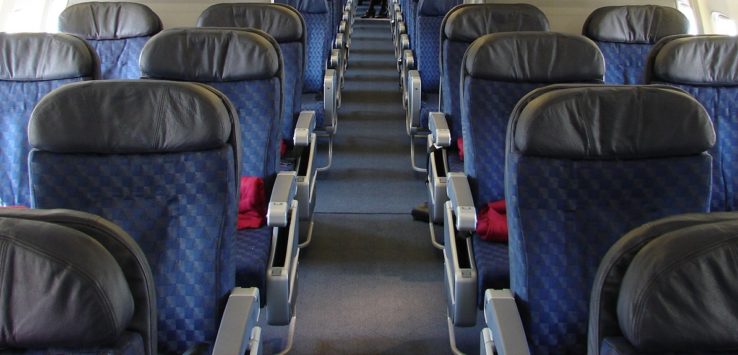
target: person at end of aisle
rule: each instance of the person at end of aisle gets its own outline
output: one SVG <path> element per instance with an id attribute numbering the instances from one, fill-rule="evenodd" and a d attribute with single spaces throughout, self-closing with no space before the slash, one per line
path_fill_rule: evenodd
<path id="1" fill-rule="evenodd" d="M 387 0 L 371 0 L 369 4 L 369 8 L 361 18 L 388 18 Z M 375 15 L 374 7 L 378 2 L 380 5 L 380 9 L 379 13 Z"/>

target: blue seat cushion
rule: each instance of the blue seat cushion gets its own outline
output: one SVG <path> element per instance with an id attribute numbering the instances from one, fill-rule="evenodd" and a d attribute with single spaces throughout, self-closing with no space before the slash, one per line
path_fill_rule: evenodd
<path id="1" fill-rule="evenodd" d="M 500 243 L 481 240 L 476 233 L 473 237 L 473 252 L 477 269 L 478 287 L 478 306 L 483 308 L 483 300 L 485 290 L 492 288 L 496 289 L 509 288 L 509 262 L 508 245 L 505 243 Z"/>
<path id="2" fill-rule="evenodd" d="M 234 242 L 233 256 L 236 267 L 236 285 L 240 287 L 258 287 L 261 295 L 261 306 L 264 307 L 266 300 L 266 272 L 268 265 L 271 243 L 272 227 L 265 226 L 257 229 L 249 229 L 237 230 Z"/>
<path id="3" fill-rule="evenodd" d="M 315 111 L 316 129 L 322 128 L 326 125 L 325 118 L 324 102 L 323 101 L 322 95 L 311 93 L 304 93 L 301 98 L 302 104 L 302 111 Z"/>
<path id="4" fill-rule="evenodd" d="M 426 129 L 429 127 L 428 122 L 428 114 L 431 112 L 435 112 L 439 111 L 439 95 L 437 91 L 436 92 L 422 93 L 421 99 L 420 116 L 420 127 Z"/>

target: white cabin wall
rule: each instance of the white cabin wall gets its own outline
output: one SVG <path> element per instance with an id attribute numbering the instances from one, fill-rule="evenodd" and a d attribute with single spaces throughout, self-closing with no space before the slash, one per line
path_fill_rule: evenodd
<path id="1" fill-rule="evenodd" d="M 161 18 L 164 28 L 183 27 L 188 27 L 195 26 L 198 17 L 206 8 L 214 4 L 221 3 L 254 2 L 273 2 L 268 0 L 148 0 L 144 1 L 130 0 L 125 0 L 144 4 L 150 7 Z M 90 0 L 69 0 L 68 5 L 89 1 Z M 117 1 L 115 0 L 95 0 L 98 1 Z"/>
<path id="2" fill-rule="evenodd" d="M 720 12 L 728 16 L 738 22 L 738 1 L 734 0 L 700 0 L 697 1 L 705 33 L 714 33 L 714 30 L 712 20 L 712 12 Z"/>

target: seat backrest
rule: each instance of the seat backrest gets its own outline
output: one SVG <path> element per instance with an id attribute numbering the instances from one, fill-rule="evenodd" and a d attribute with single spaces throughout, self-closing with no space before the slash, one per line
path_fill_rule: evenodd
<path id="1" fill-rule="evenodd" d="M 547 32 L 509 32 L 484 35 L 472 43 L 464 57 L 461 78 L 461 120 L 464 154 L 464 171 L 468 176 L 476 204 L 480 206 L 504 198 L 505 133 L 510 116 L 517 102 L 533 89 L 555 83 L 601 83 L 604 75 L 604 62 L 600 52 L 594 43 L 582 36 Z"/>
<path id="2" fill-rule="evenodd" d="M 298 10 L 303 17 L 307 28 L 307 53 L 303 79 L 303 93 L 318 93 L 322 94 L 323 80 L 328 58 L 330 54 L 331 43 L 330 42 L 335 30 L 331 28 L 332 17 L 327 0 L 278 0 L 274 2 L 289 5 Z"/>
<path id="3" fill-rule="evenodd" d="M 606 68 L 605 83 L 610 84 L 644 84 L 644 70 L 649 51 L 656 42 L 667 36 L 688 33 L 689 21 L 681 12 L 674 8 L 666 6 L 648 5 L 628 5 L 626 6 L 610 6 L 597 9 L 586 19 L 583 29 L 583 34 L 596 42 L 602 51 L 606 61 Z"/>
<path id="4" fill-rule="evenodd" d="M 734 327 L 738 322 L 735 301 L 738 296 L 738 284 L 729 280 L 735 280 L 738 276 L 738 215 L 734 212 L 691 214 L 669 217 L 648 223 L 631 231 L 623 237 L 608 251 L 599 267 L 592 290 L 589 329 L 589 354 L 680 353 L 729 353 L 738 348 L 738 338 Z"/>
<path id="5" fill-rule="evenodd" d="M 0 298 L 4 308 L 2 324 L 13 335 L 12 339 L 0 338 L 0 347 L 44 349 L 49 353 L 121 353 L 125 352 L 150 355 L 156 354 L 156 307 L 154 278 L 143 251 L 131 237 L 116 225 L 97 216 L 77 211 L 0 208 L 0 244 L 4 244 L 3 268 L 16 276 L 6 275 L 2 279 L 2 289 L 14 291 Z"/>
<path id="6" fill-rule="evenodd" d="M 422 84 L 422 92 L 435 93 L 439 92 L 440 71 L 439 65 L 441 27 L 444 17 L 453 7 L 462 3 L 462 0 L 419 0 L 416 11 L 415 24 L 415 37 L 413 48 L 415 52 L 416 61 Z"/>
<path id="7" fill-rule="evenodd" d="M 138 62 L 141 50 L 148 39 L 162 29 L 161 19 L 148 7 L 142 4 L 127 2 L 85 2 L 70 6 L 63 10 L 59 17 L 58 25 L 59 31 L 76 35 L 85 39 L 94 47 L 101 61 L 101 79 L 138 79 L 140 75 Z"/>
<path id="8" fill-rule="evenodd" d="M 142 50 L 141 67 L 143 77 L 157 79 L 201 82 L 212 86 L 226 95 L 237 111 L 240 123 L 241 157 L 241 175 L 263 178 L 266 191 L 271 191 L 272 183 L 278 171 L 282 121 L 283 73 L 282 60 L 278 44 L 264 32 L 255 29 L 191 28 L 165 30 L 152 38 Z"/>
<path id="9" fill-rule="evenodd" d="M 197 23 L 198 27 L 217 27 L 254 28 L 265 32 L 275 39 L 279 44 L 284 64 L 284 97 L 282 138 L 289 138 L 293 136 L 295 121 L 301 110 L 301 98 L 303 90 L 303 75 L 305 64 L 305 60 L 307 32 L 304 21 L 299 12 L 290 6 L 282 4 L 252 3 L 223 3 L 210 6 L 200 15 Z"/>
<path id="10" fill-rule="evenodd" d="M 99 76 L 99 64 L 93 49 L 82 40 L 72 35 L 35 33 L 0 33 L 0 47 L 2 58 L 0 62 L 0 130 L 0 168 L 3 172 L 0 176 L 0 206 L 30 205 L 30 193 L 28 181 L 27 154 L 30 149 L 28 144 L 27 125 L 33 108 L 39 100 L 51 90 L 67 83 L 94 79 Z"/>
<path id="11" fill-rule="evenodd" d="M 609 248 L 627 231 L 646 222 L 674 214 L 707 211 L 709 205 L 711 158 L 706 151 L 715 143 L 715 134 L 708 115 L 699 103 L 681 90 L 663 86 L 551 86 L 537 90 L 522 99 L 511 117 L 507 135 L 505 178 L 509 241 L 511 289 L 516 299 L 532 353 L 586 353 L 587 318 L 590 292 L 598 265 Z"/>
<path id="12" fill-rule="evenodd" d="M 698 99 L 707 110 L 713 121 L 717 135 L 717 143 L 710 153 L 713 157 L 713 185 L 711 211 L 738 211 L 738 162 L 735 158 L 738 153 L 738 120 L 738 45 L 738 38 L 729 36 L 708 35 L 710 36 L 676 36 L 664 39 L 655 45 L 649 57 L 647 71 L 647 83 L 664 83 L 682 88 Z"/>
<path id="13" fill-rule="evenodd" d="M 118 225 L 135 239 L 146 255 L 156 282 L 159 353 L 182 353 L 193 345 L 211 342 L 215 339 L 225 298 L 235 285 L 235 272 L 230 253 L 236 223 L 238 186 L 238 123 L 234 109 L 225 96 L 210 87 L 200 84 L 150 80 L 94 81 L 67 85 L 53 92 L 39 102 L 29 123 L 29 139 L 33 148 L 29 156 L 33 204 L 37 208 L 69 208 L 99 215 Z"/>
<path id="14" fill-rule="evenodd" d="M 525 4 L 466 4 L 457 6 L 450 10 L 444 19 L 441 28 L 440 85 L 440 110 L 446 114 L 447 120 L 451 122 L 450 128 L 453 140 L 461 135 L 460 90 L 460 76 L 463 57 L 470 44 L 476 39 L 487 34 L 499 32 L 538 31 L 548 31 L 549 25 L 546 15 L 534 6 Z"/>
<path id="15" fill-rule="evenodd" d="M 404 17 L 404 21 L 406 26 L 407 35 L 410 42 L 409 44 L 411 49 L 415 49 L 415 21 L 417 13 L 418 0 L 400 0 Z"/>

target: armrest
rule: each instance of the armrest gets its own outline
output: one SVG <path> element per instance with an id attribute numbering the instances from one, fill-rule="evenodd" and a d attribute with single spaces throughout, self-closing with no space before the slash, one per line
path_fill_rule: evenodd
<path id="1" fill-rule="evenodd" d="M 451 144 L 451 137 L 450 130 L 448 126 L 446 118 L 444 113 L 440 112 L 431 112 L 429 115 L 429 127 L 431 134 L 432 144 L 437 147 L 449 147 Z"/>
<path id="2" fill-rule="evenodd" d="M 292 171 L 290 172 L 279 172 L 274 183 L 267 213 L 267 225 L 274 227 L 283 227 L 288 225 L 290 215 L 290 210 L 297 191 L 296 176 L 296 172 Z"/>
<path id="3" fill-rule="evenodd" d="M 444 206 L 444 277 L 447 300 L 447 307 L 448 315 L 454 325 L 459 326 L 475 326 L 477 317 L 477 272 L 472 250 L 472 238 L 457 237 L 453 222 L 452 204 L 449 200 Z"/>
<path id="4" fill-rule="evenodd" d="M 433 223 L 439 223 L 443 222 L 443 215 L 446 201 L 448 201 L 447 188 L 447 175 L 448 171 L 447 162 L 447 153 L 445 149 L 429 149 L 428 154 L 428 181 L 427 185 L 428 193 L 428 203 L 429 217 Z M 432 138 L 428 135 L 429 148 L 433 146 L 431 142 Z"/>
<path id="5" fill-rule="evenodd" d="M 325 122 L 331 125 L 324 128 L 328 134 L 333 134 L 336 126 L 337 117 L 336 113 L 337 109 L 337 91 L 339 83 L 337 73 L 335 69 L 327 69 L 325 72 L 323 89 L 324 87 L 324 94 L 323 92 L 324 102 Z"/>
<path id="6" fill-rule="evenodd" d="M 405 69 L 407 71 L 416 69 L 416 66 L 413 51 L 409 49 L 404 49 L 402 55 L 402 60 L 403 66 Z"/>
<path id="7" fill-rule="evenodd" d="M 213 349 L 213 354 L 244 354 L 248 348 L 251 354 L 260 354 L 260 328 L 256 326 L 259 316 L 260 308 L 259 293 L 258 288 L 245 288 L 235 287 L 230 294 L 221 321 Z"/>
<path id="8" fill-rule="evenodd" d="M 455 228 L 460 231 L 467 231 L 471 232 L 476 230 L 476 213 L 470 188 L 467 177 L 464 173 L 452 172 L 448 173 L 447 184 L 447 191 L 449 199 L 452 205 L 453 212 L 456 220 Z"/>
<path id="9" fill-rule="evenodd" d="M 334 49 L 331 49 L 330 56 L 327 64 L 327 68 L 332 69 L 336 69 L 340 68 L 340 60 L 341 56 L 340 54 L 340 50 L 336 48 L 332 48 Z"/>
<path id="10" fill-rule="evenodd" d="M 337 49 L 342 50 L 345 48 L 344 33 L 342 32 L 338 32 L 336 35 L 336 37 L 333 48 Z"/>
<path id="11" fill-rule="evenodd" d="M 288 325 L 294 312 L 295 301 L 297 293 L 297 268 L 299 260 L 299 220 L 298 215 L 299 201 L 291 201 L 287 226 L 283 228 L 273 228 L 269 265 L 266 271 L 267 279 L 266 285 L 267 295 L 267 322 L 271 325 Z"/>
<path id="12" fill-rule="evenodd" d="M 421 82 L 419 72 L 416 70 L 409 70 L 407 76 L 406 90 L 408 97 L 407 97 L 406 124 L 407 133 L 412 136 L 416 133 L 420 123 L 421 90 Z"/>
<path id="13" fill-rule="evenodd" d="M 309 146 L 311 137 L 315 128 L 315 111 L 303 111 L 299 114 L 293 136 L 293 142 L 295 146 Z"/>
<path id="14" fill-rule="evenodd" d="M 397 31 L 399 35 L 407 34 L 407 27 L 404 21 L 404 19 L 400 19 L 397 24 Z M 409 36 L 408 38 L 408 45 L 409 43 Z"/>
<path id="15" fill-rule="evenodd" d="M 338 31 L 339 33 L 343 33 L 345 34 L 348 27 L 347 26 L 347 20 L 341 20 L 341 21 L 339 24 Z M 344 11 L 344 16 L 347 16 L 345 12 Z"/>
<path id="16" fill-rule="evenodd" d="M 514 297 L 509 289 L 499 290 L 488 289 L 485 293 L 484 313 L 485 317 L 485 321 L 490 329 L 495 348 L 498 354 L 530 354 L 525 333 L 516 303 Z"/>

